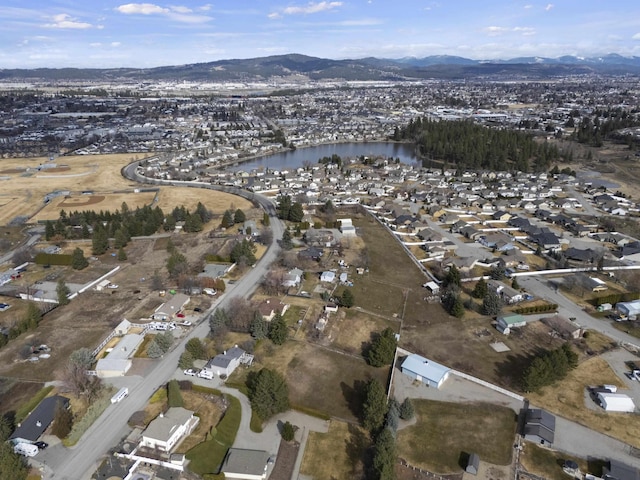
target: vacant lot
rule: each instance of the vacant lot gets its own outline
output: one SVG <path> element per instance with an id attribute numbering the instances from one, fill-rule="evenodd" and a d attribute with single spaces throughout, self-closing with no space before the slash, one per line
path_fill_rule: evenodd
<path id="1" fill-rule="evenodd" d="M 595 410 L 587 407 L 585 401 L 591 402 L 590 398 L 585 400 L 585 389 L 589 386 L 611 384 L 619 387 L 619 393 L 624 393 L 624 384 L 616 375 L 603 358 L 595 357 L 583 362 L 563 380 L 561 384 L 545 388 L 541 392 L 529 394 L 528 397 L 531 403 L 600 432 L 623 441 L 640 449 L 640 439 L 637 434 L 640 429 L 640 416 L 621 413 L 605 413 L 602 409 Z"/>
<path id="2" fill-rule="evenodd" d="M 2 182 L 0 225 L 4 225 L 20 215 L 31 219 L 44 205 L 43 200 L 45 194 L 58 190 L 66 190 L 79 195 L 84 191 L 93 191 L 96 196 L 108 194 L 123 190 L 130 191 L 141 186 L 137 183 L 127 180 L 120 173 L 122 167 L 131 162 L 144 157 L 138 154 L 115 154 L 111 155 L 71 156 L 60 157 L 55 161 L 59 165 L 67 165 L 69 169 L 59 169 L 38 171 L 36 167 L 47 162 L 45 158 L 0 159 L 0 169 L 2 176 L 8 178 Z M 182 187 L 161 186 L 157 204 L 166 212 L 181 204 L 192 210 L 200 200 L 208 208 L 218 213 L 232 206 L 243 209 L 250 209 L 251 203 L 241 198 L 213 190 Z M 97 209 L 119 208 L 122 202 L 114 199 L 113 203 L 95 204 Z M 55 218 L 60 209 L 57 203 L 52 207 L 45 209 Z M 66 205 L 65 210 L 80 210 L 81 205 Z M 133 209 L 138 201 L 132 197 L 126 201 Z M 92 195 L 88 195 L 81 202 L 89 202 Z M 54 202 L 65 202 L 62 197 Z"/>
<path id="3" fill-rule="evenodd" d="M 374 334 L 382 332 L 385 328 L 389 327 L 398 333 L 400 324 L 399 321 L 392 321 L 377 317 L 372 315 L 368 315 L 353 309 L 341 309 L 338 313 L 332 315 L 328 325 L 329 330 L 328 334 L 332 346 L 345 352 L 357 355 L 361 355 L 363 351 L 370 343 Z"/>
<path id="4" fill-rule="evenodd" d="M 441 402 L 426 400 L 413 400 L 417 419 L 416 423 L 399 431 L 397 440 L 399 457 L 403 458 L 413 465 L 436 473 L 458 473 L 467 465 L 461 465 L 461 460 L 475 451 L 483 461 L 498 465 L 506 465 L 510 463 L 516 426 L 516 416 L 511 409 L 483 403 L 473 404 L 464 404 Z"/>
<path id="5" fill-rule="evenodd" d="M 579 466 L 582 473 L 590 473 L 598 476 L 602 476 L 601 467 L 597 473 L 598 467 L 597 462 L 592 461 L 588 462 L 584 459 L 579 458 L 560 453 L 540 446 L 532 443 L 524 443 L 525 448 L 520 455 L 520 462 L 527 472 L 543 477 L 548 480 L 565 480 L 569 478 L 562 468 L 563 465 L 566 460 L 574 460 Z"/>
<path id="6" fill-rule="evenodd" d="M 329 480 L 338 479 L 361 478 L 363 473 L 363 465 L 362 460 L 370 442 L 367 432 L 360 427 L 352 424 L 333 420 L 327 433 L 310 432 L 301 467 L 301 474 L 310 476 L 315 480 Z"/>

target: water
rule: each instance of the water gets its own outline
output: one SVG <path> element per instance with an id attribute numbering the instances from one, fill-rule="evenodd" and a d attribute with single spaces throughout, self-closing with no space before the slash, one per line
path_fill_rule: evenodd
<path id="1" fill-rule="evenodd" d="M 293 169 L 301 167 L 306 161 L 316 165 L 321 157 L 331 157 L 334 153 L 344 159 L 352 157 L 365 156 L 374 157 L 379 156 L 397 158 L 402 162 L 408 164 L 420 163 L 415 155 L 413 145 L 381 142 L 373 143 L 343 143 L 322 145 L 304 148 L 299 148 L 294 151 L 289 151 L 257 158 L 228 167 L 232 171 L 248 171 L 261 168 L 280 169 Z"/>

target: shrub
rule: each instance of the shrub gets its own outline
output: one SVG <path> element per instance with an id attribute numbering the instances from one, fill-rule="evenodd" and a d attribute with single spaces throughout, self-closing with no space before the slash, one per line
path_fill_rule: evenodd
<path id="1" fill-rule="evenodd" d="M 294 439 L 295 431 L 295 427 L 288 421 L 286 421 L 283 425 L 281 434 L 284 441 L 290 442 Z"/>

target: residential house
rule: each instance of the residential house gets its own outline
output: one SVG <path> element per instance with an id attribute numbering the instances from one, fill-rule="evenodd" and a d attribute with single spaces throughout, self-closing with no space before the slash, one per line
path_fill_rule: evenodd
<path id="1" fill-rule="evenodd" d="M 304 274 L 303 270 L 295 268 L 286 273 L 281 284 L 285 287 L 296 287 L 300 285 L 302 278 Z"/>
<path id="2" fill-rule="evenodd" d="M 508 314 L 506 315 L 502 315 L 498 317 L 496 326 L 497 330 L 507 336 L 513 328 L 518 328 L 526 325 L 526 320 L 522 315 L 516 314 Z"/>
<path id="3" fill-rule="evenodd" d="M 155 449 L 167 454 L 195 429 L 199 421 L 199 417 L 194 416 L 193 412 L 181 407 L 173 407 L 168 409 L 166 413 L 162 413 L 149 424 L 143 433 L 140 443 L 140 447 Z"/>
<path id="4" fill-rule="evenodd" d="M 258 303 L 257 309 L 260 313 L 265 321 L 270 322 L 274 318 L 276 314 L 284 315 L 288 309 L 290 305 L 282 303 L 278 298 L 273 297 L 263 300 L 259 305 Z"/>
<path id="5" fill-rule="evenodd" d="M 167 321 L 173 319 L 190 300 L 189 296 L 181 293 L 177 293 L 172 296 L 170 300 L 164 303 L 157 308 L 151 316 L 152 320 L 160 320 Z"/>
<path id="6" fill-rule="evenodd" d="M 449 376 L 450 372 L 449 368 L 430 360 L 416 354 L 411 354 L 404 359 L 401 365 L 401 372 L 417 381 L 421 382 L 430 387 L 440 388 Z"/>
<path id="7" fill-rule="evenodd" d="M 53 396 L 44 398 L 36 407 L 17 427 L 9 438 L 10 441 L 15 444 L 20 443 L 27 443 L 31 444 L 36 442 L 50 425 L 53 422 L 57 408 L 69 408 L 69 399 L 63 396 L 55 395 Z"/>
<path id="8" fill-rule="evenodd" d="M 640 480 L 640 471 L 636 468 L 625 464 L 617 460 L 611 459 L 608 466 L 603 466 L 603 480 Z"/>
<path id="9" fill-rule="evenodd" d="M 542 409 L 528 409 L 525 415 L 525 421 L 523 435 L 526 440 L 545 445 L 552 445 L 554 441 L 556 421 L 555 416 Z"/>
<path id="10" fill-rule="evenodd" d="M 264 480 L 267 476 L 267 470 L 270 454 L 265 451 L 230 448 L 226 456 L 220 472 L 224 474 L 224 479 L 253 480 Z"/>
<path id="11" fill-rule="evenodd" d="M 220 376 L 224 375 L 228 378 L 240 364 L 251 364 L 253 360 L 253 355 L 248 354 L 236 345 L 223 353 L 217 355 L 211 359 L 207 363 L 204 368 L 205 371 L 209 371 L 215 375 Z"/>
<path id="12" fill-rule="evenodd" d="M 319 261 L 323 255 L 323 250 L 319 248 L 313 246 L 298 252 L 298 257 L 302 259 L 307 259 L 317 261 Z"/>
<path id="13" fill-rule="evenodd" d="M 553 316 L 542 318 L 540 321 L 551 329 L 562 338 L 566 340 L 577 339 L 581 338 L 581 337 L 584 332 L 582 328 L 576 323 L 560 315 L 553 315 Z"/>
<path id="14" fill-rule="evenodd" d="M 514 304 L 519 302 L 524 299 L 524 295 L 519 291 L 507 285 L 500 281 L 496 280 L 488 280 L 487 285 L 489 290 L 497 294 L 502 299 L 504 303 L 509 304 Z"/>
<path id="15" fill-rule="evenodd" d="M 560 247 L 560 242 L 558 237 L 553 233 L 542 233 L 530 235 L 530 239 L 535 243 L 540 246 L 541 249 L 546 250 L 558 250 Z"/>
<path id="16" fill-rule="evenodd" d="M 352 219 L 338 219 L 338 222 L 340 222 L 340 231 L 342 235 L 348 237 L 352 237 L 356 236 L 356 230 L 352 223 Z"/>
<path id="17" fill-rule="evenodd" d="M 336 276 L 335 272 L 329 271 L 322 272 L 322 273 L 320 277 L 320 281 L 323 282 L 330 283 L 335 282 L 336 278 Z"/>

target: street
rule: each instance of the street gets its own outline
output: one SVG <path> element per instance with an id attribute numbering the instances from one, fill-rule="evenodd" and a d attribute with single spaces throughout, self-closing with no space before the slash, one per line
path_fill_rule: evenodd
<path id="1" fill-rule="evenodd" d="M 89 480 L 105 454 L 122 440 L 130 431 L 127 422 L 133 413 L 144 408 L 151 395 L 174 375 L 179 358 L 187 341 L 195 337 L 206 337 L 209 332 L 209 323 L 205 320 L 175 344 L 173 349 L 161 358 L 150 373 L 145 377 L 137 377 L 131 384 L 129 396 L 121 402 L 109 406 L 103 414 L 87 431 L 77 445 L 71 448 L 66 448 L 60 444 L 49 448 L 44 478 L 62 480 Z M 252 197 L 259 202 L 270 215 L 270 221 L 274 241 L 254 268 L 248 270 L 243 278 L 233 285 L 229 285 L 226 292 L 219 301 L 208 310 L 202 313 L 202 318 L 206 319 L 211 312 L 217 308 L 225 308 L 233 297 L 249 297 L 257 287 L 270 265 L 277 257 L 279 250 L 278 240 L 283 236 L 283 224 L 276 218 L 272 202 L 268 198 L 256 195 Z"/>

